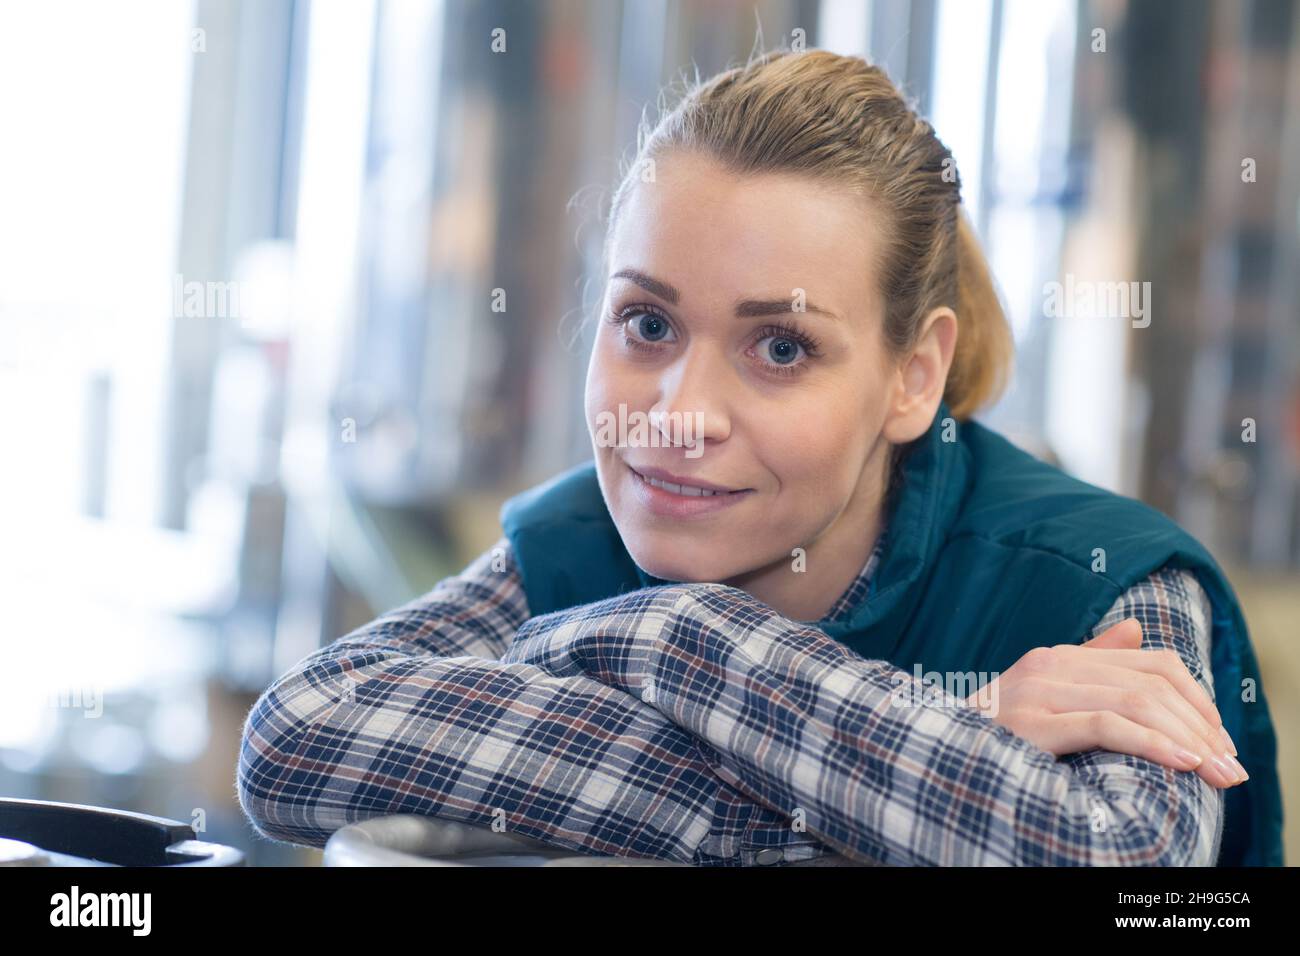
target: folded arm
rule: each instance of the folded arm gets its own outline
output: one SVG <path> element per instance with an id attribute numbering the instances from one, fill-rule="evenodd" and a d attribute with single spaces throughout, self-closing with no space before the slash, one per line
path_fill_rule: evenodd
<path id="1" fill-rule="evenodd" d="M 640 700 L 581 675 L 560 678 L 528 664 L 495 661 L 529 615 L 510 545 L 503 539 L 459 575 L 441 582 L 430 592 L 306 657 L 262 694 L 245 721 L 237 775 L 238 800 L 258 832 L 271 839 L 320 847 L 341 826 L 379 815 L 413 812 L 487 827 L 499 821 L 507 831 L 580 852 L 663 859 L 706 865 L 735 864 L 749 834 L 784 826 L 781 815 L 742 796 L 713 772 L 692 736 Z"/>
<path id="2" fill-rule="evenodd" d="M 893 864 L 978 865 L 1213 865 L 1222 828 L 1223 794 L 1192 772 L 1180 772 L 1134 756 L 1094 750 L 1058 759 L 951 697 L 937 698 L 889 662 L 864 659 L 814 627 L 790 621 L 743 591 L 715 583 L 656 587 L 611 601 L 534 618 L 525 624 L 502 660 L 531 663 L 557 675 L 585 675 L 640 697 L 702 740 L 700 749 L 720 776 L 742 792 L 791 819 L 801 819 L 821 841 L 852 859 Z M 1185 572 L 1162 572 L 1124 594 L 1094 633 L 1132 615 L 1144 624 L 1144 647 L 1172 646 L 1210 694 L 1207 617 L 1190 598 L 1205 596 Z"/>

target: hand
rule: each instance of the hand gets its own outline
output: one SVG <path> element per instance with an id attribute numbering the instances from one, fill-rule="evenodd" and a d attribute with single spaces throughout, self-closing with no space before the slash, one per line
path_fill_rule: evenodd
<path id="1" fill-rule="evenodd" d="M 1097 748 L 1143 757 L 1179 770 L 1194 770 L 1209 783 L 1224 788 L 1243 782 L 1247 776 L 1233 755 L 1236 751 L 1208 694 L 1201 688 L 1173 649 L 1141 649 L 1141 624 L 1131 617 L 1081 645 L 1066 644 L 1033 648 L 993 682 L 969 696 L 964 702 L 1048 752 L 1059 755 Z"/>

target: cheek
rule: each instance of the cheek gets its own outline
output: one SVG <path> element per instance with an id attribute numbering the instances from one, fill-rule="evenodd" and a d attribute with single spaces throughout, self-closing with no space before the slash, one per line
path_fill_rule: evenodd
<path id="1" fill-rule="evenodd" d="M 804 395 L 789 394 L 786 400 L 769 408 L 761 427 L 753 431 L 762 447 L 761 456 L 779 479 L 783 490 L 803 496 L 816 496 L 827 507 L 833 509 L 858 480 L 870 443 L 871 415 L 863 410 L 867 398 L 859 389 L 838 387 Z"/>
<path id="2" fill-rule="evenodd" d="M 594 345 L 588 368 L 584 396 L 584 405 L 588 426 L 594 433 L 596 416 L 603 411 L 616 412 L 617 403 L 629 400 L 623 393 L 627 386 L 620 381 L 619 364 L 612 354 L 612 344 L 606 330 L 601 328 Z"/>

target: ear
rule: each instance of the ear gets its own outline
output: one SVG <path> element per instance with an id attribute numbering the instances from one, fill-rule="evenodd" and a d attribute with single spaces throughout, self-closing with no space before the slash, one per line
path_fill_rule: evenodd
<path id="1" fill-rule="evenodd" d="M 923 319 L 921 332 L 913 349 L 898 365 L 891 393 L 890 406 L 882 430 L 885 438 L 893 444 L 904 444 L 917 438 L 929 428 L 943 396 L 947 377 L 953 358 L 958 331 L 957 319 L 953 310 L 945 305 L 934 309 Z"/>

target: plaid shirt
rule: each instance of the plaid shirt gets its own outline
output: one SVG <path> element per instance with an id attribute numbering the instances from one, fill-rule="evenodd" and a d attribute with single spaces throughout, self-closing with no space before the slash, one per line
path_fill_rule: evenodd
<path id="1" fill-rule="evenodd" d="M 809 624 L 791 621 L 743 591 L 720 584 L 676 584 L 643 589 L 553 614 L 531 617 L 509 543 L 504 537 L 460 574 L 307 657 L 265 691 L 247 716 L 236 780 L 240 803 L 261 835 L 319 847 L 340 826 L 380 815 L 410 812 L 484 826 L 500 819 L 509 831 L 583 853 L 656 858 L 698 865 L 806 864 L 1055 865 L 1214 865 L 1222 836 L 1224 795 L 1193 772 L 1176 771 L 1145 759 L 1096 749 L 1057 758 L 947 694 L 936 694 L 890 663 L 865 659 Z M 1208 600 L 1192 575 L 1166 568 L 1125 592 L 1093 630 L 1093 636 L 1131 615 L 1142 621 L 1144 648 L 1172 647 L 1211 697 Z M 868 563 L 823 622 L 847 613 L 868 594 L 884 536 Z"/>

